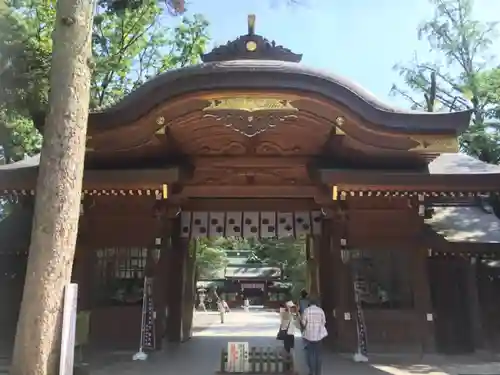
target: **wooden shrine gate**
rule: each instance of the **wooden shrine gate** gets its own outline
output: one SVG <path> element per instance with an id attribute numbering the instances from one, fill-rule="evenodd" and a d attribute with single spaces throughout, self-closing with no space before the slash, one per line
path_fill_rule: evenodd
<path id="1" fill-rule="evenodd" d="M 173 342 L 189 339 L 193 312 L 194 262 L 189 239 L 210 236 L 274 237 L 307 236 L 311 291 L 320 294 L 328 322 L 329 340 L 338 351 L 356 351 L 358 344 L 357 318 L 363 309 L 369 351 L 390 352 L 397 351 L 434 352 L 436 325 L 427 269 L 429 249 L 463 250 L 479 239 L 460 235 L 450 241 L 448 233 L 463 232 L 462 223 L 482 220 L 465 220 L 483 196 L 500 192 L 500 168 L 458 153 L 457 137 L 469 126 L 472 111 L 449 113 L 420 113 L 392 108 L 345 79 L 300 65 L 302 56 L 255 33 L 254 17 L 246 33 L 202 56 L 201 64 L 163 73 L 146 83 L 118 103 L 90 114 L 78 240 L 73 275 L 80 287 L 79 307 L 91 313 L 91 343 L 137 348 L 140 335 L 142 290 L 145 277 L 152 277 L 157 344 L 165 337 Z M 18 205 L 33 206 L 40 155 L 0 168 L 0 189 Z M 469 212 L 434 214 L 433 207 L 470 206 Z M 17 253 L 28 252 L 25 239 L 5 241 Z M 452 227 L 446 233 L 437 235 L 441 227 Z M 361 294 L 355 299 L 354 280 Z M 490 289 L 498 283 L 482 281 Z M 499 309 L 492 305 L 487 317 Z"/>

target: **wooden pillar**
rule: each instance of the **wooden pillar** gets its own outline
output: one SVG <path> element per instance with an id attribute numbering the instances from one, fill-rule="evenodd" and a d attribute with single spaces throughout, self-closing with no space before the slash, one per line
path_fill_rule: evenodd
<path id="1" fill-rule="evenodd" d="M 166 335 L 167 318 L 166 313 L 167 306 L 169 262 L 170 238 L 168 233 L 163 236 L 157 238 L 161 238 L 160 252 L 160 256 L 154 270 L 153 294 L 156 317 L 155 321 L 156 345 L 156 349 L 161 349 L 163 345 L 163 340 Z"/>
<path id="2" fill-rule="evenodd" d="M 480 265 L 480 259 L 473 257 L 466 270 L 466 284 L 468 300 L 469 312 L 471 320 L 472 335 L 474 343 L 474 347 L 476 351 L 486 350 L 485 330 L 483 326 L 481 309 L 478 290 L 478 272 Z"/>
<path id="3" fill-rule="evenodd" d="M 161 349 L 163 345 L 163 339 L 167 337 L 167 311 L 169 291 L 170 261 L 170 256 L 172 251 L 172 226 L 173 222 L 168 213 L 167 209 L 158 216 L 158 231 L 155 240 L 155 251 L 159 251 L 159 256 L 153 270 L 153 294 L 156 317 L 155 321 L 156 349 Z"/>
<path id="4" fill-rule="evenodd" d="M 320 294 L 319 284 L 318 265 L 319 246 L 319 242 L 316 236 L 308 236 L 306 240 L 306 261 L 307 271 L 306 288 L 309 293 L 312 297 L 319 298 Z"/>
<path id="5" fill-rule="evenodd" d="M 168 342 L 182 342 L 182 318 L 183 306 L 182 304 L 184 291 L 185 263 L 185 259 L 187 255 L 187 248 L 188 240 L 180 238 L 180 218 L 174 218 L 172 224 L 172 233 L 171 246 L 169 247 L 167 256 L 168 262 L 167 289 L 166 287 L 167 315 L 166 329 Z"/>
<path id="6" fill-rule="evenodd" d="M 192 337 L 192 330 L 194 313 L 195 293 L 195 271 L 196 249 L 196 243 L 187 243 L 187 257 L 185 257 L 184 278 L 184 285 L 182 305 L 183 306 L 182 317 L 182 341 L 184 342 L 188 340 Z"/>
<path id="7" fill-rule="evenodd" d="M 344 227 L 348 224 L 342 219 L 332 221 L 331 226 L 331 245 L 330 243 L 332 265 L 331 272 L 334 277 L 334 289 L 336 305 L 335 308 L 335 318 L 337 337 L 336 348 L 340 351 L 349 352 L 353 352 L 357 350 L 357 339 L 354 295 L 352 273 L 349 265 L 342 262 L 341 249 L 341 244 L 342 234 L 347 232 Z"/>
<path id="8" fill-rule="evenodd" d="M 91 310 L 94 304 L 93 297 L 95 285 L 94 284 L 94 275 L 96 268 L 96 252 L 94 247 L 88 244 L 87 238 L 92 234 L 89 230 L 91 227 L 88 221 L 89 214 L 85 208 L 83 214 L 80 218 L 78 232 L 72 276 L 72 282 L 78 283 L 78 299 L 77 306 L 79 311 L 84 310 Z"/>
<path id="9" fill-rule="evenodd" d="M 94 287 L 93 283 L 94 277 L 93 279 L 95 260 L 95 250 L 77 242 L 72 274 L 72 282 L 77 283 L 78 285 L 78 299 L 77 306 L 79 311 L 92 309 L 92 290 Z"/>
<path id="10" fill-rule="evenodd" d="M 332 272 L 333 261 L 330 247 L 331 243 L 331 222 L 328 220 L 324 220 L 322 224 L 322 233 L 319 239 L 318 256 L 319 287 L 321 294 L 321 305 L 325 313 L 327 322 L 326 327 L 329 334 L 327 338 L 327 342 L 333 345 L 336 341 L 336 329 L 334 316 L 335 302 L 335 294 L 334 276 Z"/>
<path id="11" fill-rule="evenodd" d="M 414 299 L 415 310 L 418 315 L 417 324 L 419 324 L 420 339 L 423 353 L 432 353 L 436 351 L 435 336 L 435 324 L 433 315 L 433 309 L 430 291 L 430 281 L 428 273 L 427 262 L 428 250 L 422 247 L 418 249 L 412 249 L 411 260 L 413 273 Z"/>

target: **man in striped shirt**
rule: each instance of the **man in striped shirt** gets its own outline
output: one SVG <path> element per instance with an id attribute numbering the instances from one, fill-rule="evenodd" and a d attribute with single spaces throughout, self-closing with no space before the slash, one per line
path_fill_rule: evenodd
<path id="1" fill-rule="evenodd" d="M 305 310 L 302 316 L 303 336 L 305 343 L 306 359 L 309 370 L 309 375 L 321 375 L 321 366 L 322 362 L 321 355 L 321 342 L 327 335 L 327 331 L 325 326 L 326 322 L 325 314 L 322 308 L 318 306 L 317 301 L 312 297 L 309 302 L 310 306 Z"/>

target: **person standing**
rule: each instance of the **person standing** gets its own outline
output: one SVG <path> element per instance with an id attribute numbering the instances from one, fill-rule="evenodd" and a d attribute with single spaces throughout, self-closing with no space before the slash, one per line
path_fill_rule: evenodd
<path id="1" fill-rule="evenodd" d="M 205 299 L 206 297 L 204 293 L 200 293 L 199 298 L 199 302 L 198 309 L 202 310 L 202 311 L 206 312 Z"/>
<path id="2" fill-rule="evenodd" d="M 244 302 L 244 310 L 245 312 L 249 312 L 250 302 L 248 298 L 249 297 L 245 297 Z"/>
<path id="3" fill-rule="evenodd" d="M 217 302 L 217 308 L 219 312 L 220 316 L 221 324 L 225 323 L 224 322 L 225 314 L 226 313 L 223 302 L 221 299 L 218 299 Z"/>
<path id="4" fill-rule="evenodd" d="M 291 354 L 292 358 L 294 358 L 295 334 L 296 328 L 300 328 L 300 323 L 299 318 L 297 312 L 297 307 L 291 300 L 285 303 L 285 308 L 281 310 L 280 315 L 281 320 L 278 334 L 277 339 L 283 341 L 284 349 L 287 353 Z M 290 371 L 290 368 L 285 369 Z"/>
<path id="5" fill-rule="evenodd" d="M 300 293 L 299 306 L 299 313 L 302 315 L 304 313 L 305 309 L 309 307 L 309 303 L 308 294 L 306 290 L 304 289 L 302 289 Z"/>
<path id="6" fill-rule="evenodd" d="M 302 333 L 305 344 L 306 360 L 309 371 L 309 375 L 321 375 L 322 361 L 321 354 L 321 342 L 327 335 L 325 314 L 322 308 L 318 306 L 317 300 L 310 298 L 309 301 L 309 307 L 305 309 L 302 315 L 302 323 L 303 331 Z"/>

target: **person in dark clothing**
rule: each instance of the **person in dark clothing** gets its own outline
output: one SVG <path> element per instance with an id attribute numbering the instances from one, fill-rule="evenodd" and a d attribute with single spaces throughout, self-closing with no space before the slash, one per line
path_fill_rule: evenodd
<path id="1" fill-rule="evenodd" d="M 302 315 L 305 309 L 309 307 L 310 302 L 309 300 L 307 291 L 304 289 L 302 289 L 300 293 L 299 306 L 299 311 L 300 315 Z"/>

